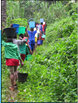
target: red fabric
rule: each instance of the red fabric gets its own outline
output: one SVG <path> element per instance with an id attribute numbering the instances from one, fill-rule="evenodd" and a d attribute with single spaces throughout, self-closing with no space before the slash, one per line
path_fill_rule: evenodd
<path id="1" fill-rule="evenodd" d="M 37 28 L 39 24 L 36 24 L 36 26 Z"/>
<path id="2" fill-rule="evenodd" d="M 27 39 L 26 45 L 27 44 L 29 43 L 28 37 L 24 37 L 23 40 Z"/>
<path id="3" fill-rule="evenodd" d="M 45 26 L 45 25 L 46 24 L 42 25 L 42 31 L 45 32 L 45 28 L 44 30 Z"/>
<path id="4" fill-rule="evenodd" d="M 24 37 L 23 40 L 28 39 L 28 37 Z"/>
<path id="5" fill-rule="evenodd" d="M 19 66 L 19 60 L 17 59 L 6 59 L 6 65 L 9 66 Z"/>
<path id="6" fill-rule="evenodd" d="M 45 38 L 41 38 L 41 40 L 45 40 Z"/>
<path id="7" fill-rule="evenodd" d="M 24 61 L 26 55 L 24 54 L 19 54 L 21 55 L 21 59 Z"/>

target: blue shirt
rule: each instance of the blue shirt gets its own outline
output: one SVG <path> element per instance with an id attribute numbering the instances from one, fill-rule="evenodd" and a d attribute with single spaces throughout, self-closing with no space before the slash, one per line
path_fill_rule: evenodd
<path id="1" fill-rule="evenodd" d="M 42 25 L 40 24 L 39 23 L 38 27 L 41 32 L 42 30 Z"/>
<path id="2" fill-rule="evenodd" d="M 29 36 L 29 42 L 34 41 L 35 41 L 35 33 L 36 35 L 37 31 L 27 31 Z"/>

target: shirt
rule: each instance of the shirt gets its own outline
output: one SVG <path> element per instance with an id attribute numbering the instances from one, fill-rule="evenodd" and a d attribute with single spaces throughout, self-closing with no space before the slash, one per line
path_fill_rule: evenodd
<path id="1" fill-rule="evenodd" d="M 24 37 L 23 40 L 26 40 L 26 44 L 30 43 L 29 42 L 28 37 Z"/>
<path id="2" fill-rule="evenodd" d="M 39 23 L 38 28 L 41 32 L 42 30 L 42 25 L 40 24 Z"/>
<path id="3" fill-rule="evenodd" d="M 36 35 L 37 31 L 27 31 L 29 36 L 29 42 L 34 41 L 35 41 L 35 33 Z"/>
<path id="4" fill-rule="evenodd" d="M 19 50 L 19 45 L 20 45 L 24 44 L 25 40 L 21 40 L 13 39 L 13 43 L 17 45 L 18 47 Z"/>
<path id="5" fill-rule="evenodd" d="M 42 31 L 45 32 L 45 25 L 46 24 L 42 25 Z"/>
<path id="6" fill-rule="evenodd" d="M 26 43 L 19 45 L 19 50 L 20 54 L 26 54 Z"/>
<path id="7" fill-rule="evenodd" d="M 2 46 L 6 47 L 5 48 L 5 58 L 9 58 L 9 59 L 13 58 L 16 59 L 20 59 L 20 56 L 17 45 L 12 43 L 13 42 L 9 42 L 7 43 L 3 41 L 2 42 Z"/>
<path id="8" fill-rule="evenodd" d="M 16 45 L 20 45 L 24 43 L 26 41 L 22 40 L 13 39 L 13 43 L 18 44 Z"/>
<path id="9" fill-rule="evenodd" d="M 39 33 L 41 32 L 39 31 L 41 30 L 37 29 L 37 33 L 35 35 L 36 39 L 37 38 Z"/>

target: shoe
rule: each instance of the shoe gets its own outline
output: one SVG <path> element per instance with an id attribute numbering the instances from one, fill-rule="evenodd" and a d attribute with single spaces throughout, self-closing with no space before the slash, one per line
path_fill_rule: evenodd
<path id="1" fill-rule="evenodd" d="M 16 89 L 12 86 L 11 86 L 8 88 L 12 91 L 14 91 Z"/>

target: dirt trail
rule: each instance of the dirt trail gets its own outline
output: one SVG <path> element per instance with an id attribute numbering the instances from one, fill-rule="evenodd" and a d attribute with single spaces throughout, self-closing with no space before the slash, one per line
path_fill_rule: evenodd
<path id="1" fill-rule="evenodd" d="M 11 83 L 10 84 L 10 79 L 8 79 L 8 83 L 5 84 L 7 84 L 7 88 L 8 88 L 6 92 L 7 94 L 7 101 L 10 102 L 15 102 L 15 97 L 17 96 L 18 92 L 18 90 L 13 91 L 9 90 L 9 87 Z"/>

